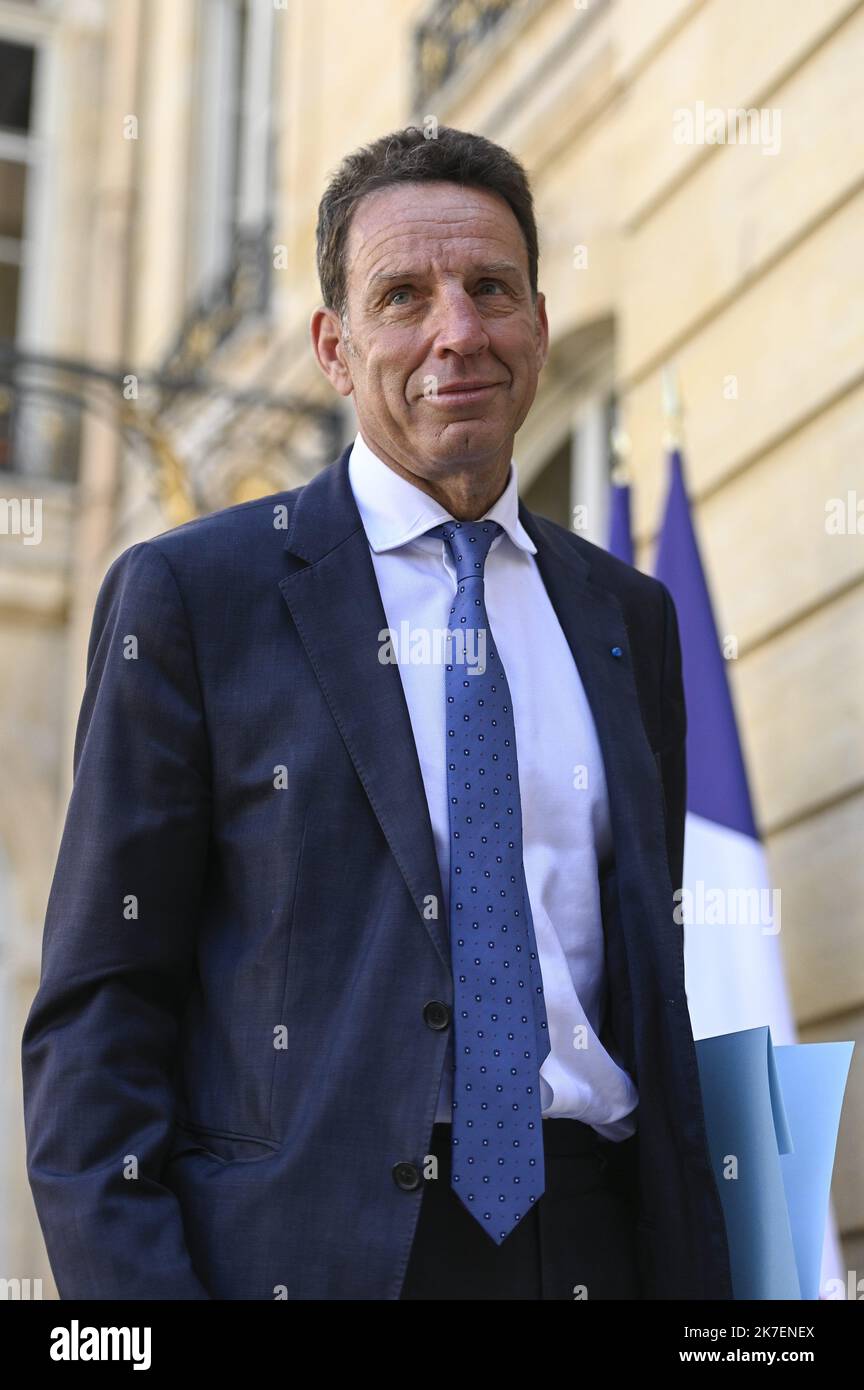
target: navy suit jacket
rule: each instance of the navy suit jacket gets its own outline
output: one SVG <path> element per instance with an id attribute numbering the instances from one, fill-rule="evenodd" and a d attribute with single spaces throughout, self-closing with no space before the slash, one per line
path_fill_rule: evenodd
<path id="1" fill-rule="evenodd" d="M 398 1300 L 411 1249 L 450 1028 L 452 989 L 446 910 L 417 754 L 398 667 L 379 662 L 379 632 L 388 625 L 347 472 L 350 449 L 303 487 L 220 511 L 128 548 L 110 565 L 97 598 L 74 754 L 74 781 L 47 911 L 40 984 L 26 1023 L 22 1051 L 29 1179 L 61 1298 Z M 708 1153 L 698 1073 L 684 986 L 682 928 L 674 922 L 672 892 L 681 882 L 685 801 L 685 713 L 676 612 L 665 587 L 520 504 L 520 516 L 592 707 L 608 782 L 616 864 L 601 880 L 609 1000 L 601 1037 L 635 1079 L 640 1095 L 636 1141 L 625 1141 L 637 1221 L 639 1267 L 646 1299 L 732 1298 L 724 1219 Z"/>

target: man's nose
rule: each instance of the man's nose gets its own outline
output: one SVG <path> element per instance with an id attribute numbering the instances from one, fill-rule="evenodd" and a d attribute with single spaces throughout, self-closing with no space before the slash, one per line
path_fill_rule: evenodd
<path id="1" fill-rule="evenodd" d="M 451 291 L 441 298 L 434 311 L 435 348 L 442 351 L 446 349 L 464 354 L 476 352 L 488 344 L 489 339 L 483 321 L 473 297 L 465 291 Z"/>

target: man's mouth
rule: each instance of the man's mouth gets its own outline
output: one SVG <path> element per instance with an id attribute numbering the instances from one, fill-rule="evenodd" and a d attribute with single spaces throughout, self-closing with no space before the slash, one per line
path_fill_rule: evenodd
<path id="1" fill-rule="evenodd" d="M 483 400 L 496 390 L 503 383 L 489 383 L 480 385 L 468 386 L 456 386 L 445 388 L 439 388 L 437 395 L 429 396 L 429 400 L 452 406 L 467 404 Z"/>

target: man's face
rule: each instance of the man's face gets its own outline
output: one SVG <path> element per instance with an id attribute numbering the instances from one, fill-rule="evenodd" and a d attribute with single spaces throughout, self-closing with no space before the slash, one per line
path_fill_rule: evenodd
<path id="1" fill-rule="evenodd" d="M 548 330 L 542 293 L 532 304 L 526 246 L 516 218 L 504 200 L 487 191 L 443 182 L 396 185 L 365 196 L 354 211 L 347 243 L 349 338 L 340 335 L 336 316 L 327 312 L 333 340 L 313 328 L 319 360 L 334 386 L 344 395 L 353 393 L 361 432 L 374 453 L 434 482 L 472 467 L 489 476 L 509 467 L 514 437 L 532 404 L 548 348 Z M 482 384 L 480 389 L 455 394 L 450 388 L 467 382 Z"/>

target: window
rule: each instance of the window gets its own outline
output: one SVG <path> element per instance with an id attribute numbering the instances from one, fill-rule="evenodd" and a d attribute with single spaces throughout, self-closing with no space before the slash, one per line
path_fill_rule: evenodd
<path id="1" fill-rule="evenodd" d="M 35 51 L 33 47 L 0 40 L 0 338 L 13 341 L 17 331 L 24 243 L 26 234 L 25 214 L 28 183 L 32 177 L 31 120 L 35 59 Z"/>
<path id="2" fill-rule="evenodd" d="M 269 268 L 273 163 L 273 96 L 274 5 L 253 0 L 199 0 L 199 42 L 193 170 L 197 176 L 192 199 L 187 267 L 188 298 L 191 304 L 202 306 L 220 299 L 226 285 L 249 260 L 255 273 L 262 270 L 261 249 L 266 249 Z"/>
<path id="3" fill-rule="evenodd" d="M 609 516 L 609 489 L 611 477 L 611 452 L 610 441 L 613 422 L 613 399 L 609 393 L 601 391 L 586 399 L 575 409 L 569 429 L 540 472 L 524 492 L 524 501 L 528 508 L 606 548 Z"/>
<path id="4" fill-rule="evenodd" d="M 32 129 L 37 52 L 34 46 L 0 39 L 0 343 L 8 353 L 22 333 L 24 280 L 29 224 L 28 205 L 34 198 L 38 170 Z M 20 410 L 14 394 L 4 384 L 0 404 L 0 470 L 13 467 L 12 441 L 20 432 Z M 9 367 L 3 369 L 4 383 L 12 380 Z"/>

